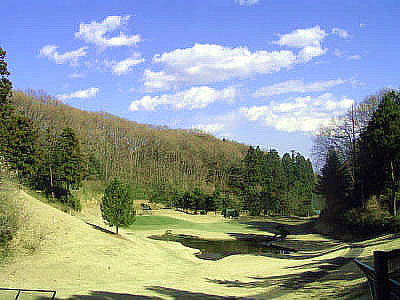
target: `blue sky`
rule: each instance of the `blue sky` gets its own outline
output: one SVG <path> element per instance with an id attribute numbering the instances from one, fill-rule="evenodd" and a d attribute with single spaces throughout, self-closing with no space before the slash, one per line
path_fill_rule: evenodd
<path id="1" fill-rule="evenodd" d="M 295 149 L 310 158 L 313 134 L 320 126 L 341 115 L 354 104 L 385 87 L 399 88 L 400 68 L 400 1 L 364 1 L 221 0 L 75 1 L 71 0 L 39 1 L 2 0 L 3 24 L 0 28 L 0 46 L 6 50 L 11 80 L 16 89 L 41 89 L 72 106 L 91 111 L 104 111 L 141 123 L 168 126 L 172 128 L 197 128 L 218 136 L 269 149 L 277 149 L 281 154 Z"/>

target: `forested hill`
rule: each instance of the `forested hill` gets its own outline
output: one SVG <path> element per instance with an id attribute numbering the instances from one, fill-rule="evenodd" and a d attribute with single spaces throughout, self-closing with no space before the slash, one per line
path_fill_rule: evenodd
<path id="1" fill-rule="evenodd" d="M 29 184 L 67 202 L 73 207 L 79 209 L 80 205 L 77 199 L 70 198 L 70 188 L 78 188 L 83 179 L 98 179 L 104 182 L 116 177 L 131 184 L 138 190 L 144 190 L 147 198 L 177 207 L 208 210 L 234 207 L 239 210 L 244 209 L 255 215 L 266 213 L 297 214 L 308 215 L 311 211 L 312 189 L 314 178 L 311 162 L 295 151 L 290 154 L 286 153 L 281 158 L 276 150 L 272 149 L 268 151 L 227 140 L 220 140 L 213 136 L 197 130 L 172 129 L 140 124 L 102 112 L 89 112 L 70 107 L 44 93 L 30 90 L 26 92 L 14 91 L 10 99 L 10 104 L 15 108 L 16 114 L 9 113 L 16 122 L 6 126 L 16 127 L 15 141 L 6 139 L 9 146 L 4 149 L 5 156 L 18 172 L 20 179 L 29 178 Z M 12 150 L 15 145 L 23 146 L 17 151 Z M 25 141 L 25 131 L 31 142 Z"/>
<path id="2" fill-rule="evenodd" d="M 66 105 L 43 92 L 36 92 L 31 89 L 25 92 L 17 91 L 12 92 L 11 102 L 30 119 L 34 121 L 40 128 L 41 135 L 52 134 L 59 134 L 63 128 L 70 127 L 74 130 L 80 141 L 82 150 L 86 154 L 90 173 L 106 181 L 114 176 L 139 185 L 165 185 L 178 186 L 183 189 L 195 186 L 208 186 L 213 189 L 215 185 L 221 186 L 226 185 L 229 169 L 241 162 L 249 146 L 228 140 L 220 140 L 213 136 L 196 130 L 170 129 L 166 127 L 139 124 L 104 112 L 88 112 Z"/>

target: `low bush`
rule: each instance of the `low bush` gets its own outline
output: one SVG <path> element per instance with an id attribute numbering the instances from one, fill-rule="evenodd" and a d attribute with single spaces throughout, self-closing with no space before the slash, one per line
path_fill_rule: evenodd
<path id="1" fill-rule="evenodd" d="M 20 213 L 18 208 L 15 202 L 10 199 L 4 194 L 0 194 L 0 246 L 6 244 L 13 239 L 17 232 L 19 228 L 19 217 Z"/>
<path id="2" fill-rule="evenodd" d="M 343 219 L 343 225 L 347 228 L 353 233 L 365 236 L 384 233 L 392 231 L 391 229 L 392 225 L 392 219 L 391 215 L 387 212 L 382 210 L 376 210 L 357 208 L 353 208 L 345 213 Z M 398 224 L 400 225 L 400 221 Z"/>

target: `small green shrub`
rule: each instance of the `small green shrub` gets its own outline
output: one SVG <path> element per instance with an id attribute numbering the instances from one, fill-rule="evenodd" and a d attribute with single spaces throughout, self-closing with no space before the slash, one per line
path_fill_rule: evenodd
<path id="1" fill-rule="evenodd" d="M 71 194 L 68 199 L 67 203 L 66 204 L 70 207 L 76 211 L 81 211 L 82 207 L 80 200 L 76 195 L 72 194 Z"/>
<path id="2" fill-rule="evenodd" d="M 388 212 L 380 210 L 374 210 L 358 208 L 354 208 L 345 213 L 343 218 L 343 222 L 346 228 L 348 228 L 352 232 L 364 236 L 384 233 L 389 231 L 392 218 Z"/>
<path id="3" fill-rule="evenodd" d="M 20 213 L 18 208 L 15 202 L 11 201 L 6 195 L 0 193 L 0 246 L 6 244 L 13 239 L 19 228 L 19 217 Z"/>

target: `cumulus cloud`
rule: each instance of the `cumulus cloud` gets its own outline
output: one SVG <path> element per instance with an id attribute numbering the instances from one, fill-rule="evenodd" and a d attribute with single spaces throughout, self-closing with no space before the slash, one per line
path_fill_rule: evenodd
<path id="1" fill-rule="evenodd" d="M 331 34 L 335 34 L 344 39 L 346 39 L 350 38 L 350 34 L 345 30 L 340 28 L 335 28 L 337 27 L 333 28 L 331 32 L 333 33 Z"/>
<path id="2" fill-rule="evenodd" d="M 282 46 L 286 46 L 292 48 L 299 48 L 303 49 L 299 52 L 298 58 L 299 62 L 305 63 L 309 61 L 314 57 L 320 56 L 326 53 L 327 49 L 322 49 L 321 43 L 328 34 L 318 26 L 313 26 L 315 27 L 304 29 L 298 29 L 289 33 L 285 34 L 279 34 L 280 39 L 272 43 Z"/>
<path id="3" fill-rule="evenodd" d="M 235 88 L 231 87 L 222 90 L 218 90 L 205 86 L 195 87 L 173 94 L 166 94 L 159 96 L 145 96 L 138 100 L 133 101 L 129 106 L 129 110 L 134 111 L 143 110 L 152 111 L 156 111 L 156 108 L 161 105 L 170 107 L 176 110 L 181 110 L 186 109 L 190 110 L 203 108 L 214 102 L 222 100 L 227 101 L 233 101 L 236 94 Z"/>
<path id="4" fill-rule="evenodd" d="M 105 64 L 111 67 L 113 73 L 117 74 L 119 76 L 123 74 L 127 73 L 131 71 L 132 67 L 145 61 L 145 59 L 141 57 L 142 56 L 138 53 L 134 53 L 134 54 L 127 58 L 121 61 L 111 61 L 105 60 Z"/>
<path id="5" fill-rule="evenodd" d="M 54 45 L 45 45 L 40 51 L 40 55 L 46 57 L 50 60 L 54 61 L 55 63 L 60 64 L 68 63 L 71 65 L 77 65 L 78 63 L 78 59 L 81 57 L 86 56 L 87 52 L 86 53 L 87 47 L 83 47 L 73 51 L 66 52 L 62 54 L 59 54 L 57 50 L 58 47 Z"/>
<path id="6" fill-rule="evenodd" d="M 279 34 L 280 40 L 272 42 L 281 46 L 285 46 L 293 48 L 303 48 L 312 46 L 313 47 L 320 47 L 323 40 L 326 37 L 327 33 L 318 26 L 314 26 L 314 27 L 306 29 L 298 29 L 290 33 L 286 34 Z"/>
<path id="7" fill-rule="evenodd" d="M 212 124 L 198 124 L 191 127 L 194 129 L 198 129 L 204 132 L 212 134 L 215 134 L 224 130 L 224 124 L 220 123 L 214 123 Z"/>
<path id="8" fill-rule="evenodd" d="M 65 94 L 57 95 L 57 98 L 61 100 L 62 101 L 73 98 L 88 98 L 96 96 L 97 93 L 99 89 L 97 88 L 92 87 L 85 90 L 80 90 L 73 92 L 69 94 Z"/>
<path id="9" fill-rule="evenodd" d="M 305 83 L 301 80 L 291 80 L 260 88 L 253 93 L 253 97 L 269 97 L 274 95 L 278 95 L 282 94 L 295 92 L 300 93 L 312 92 L 323 91 L 329 89 L 338 85 L 344 84 L 346 81 L 339 78 L 335 80 L 320 81 L 309 83 Z"/>
<path id="10" fill-rule="evenodd" d="M 106 35 L 115 31 L 119 29 L 123 29 L 127 23 L 131 16 L 107 16 L 102 22 L 98 23 L 95 20 L 88 24 L 82 23 L 80 25 L 79 31 L 75 33 L 75 37 L 83 40 L 88 43 L 92 43 L 101 48 L 125 46 L 130 46 L 135 45 L 141 41 L 140 35 L 127 35 L 120 31 L 118 35 L 111 37 L 107 37 Z"/>
<path id="11" fill-rule="evenodd" d="M 260 1 L 258 0 L 235 0 L 236 3 L 239 3 L 240 6 L 251 6 L 256 4 Z"/>
<path id="12" fill-rule="evenodd" d="M 178 49 L 159 55 L 153 56 L 153 63 L 157 63 L 164 66 L 163 70 L 156 72 L 146 69 L 144 75 L 144 84 L 146 88 L 150 90 L 159 89 L 167 89 L 180 84 L 203 84 L 223 81 L 234 78 L 246 78 L 252 75 L 259 74 L 265 74 L 279 71 L 283 68 L 287 68 L 293 65 L 296 61 L 296 55 L 291 51 L 276 51 L 270 52 L 261 50 L 253 52 L 249 51 L 246 47 L 231 48 L 213 44 L 196 44 L 192 48 Z"/>
<path id="13" fill-rule="evenodd" d="M 239 111 L 246 119 L 253 121 L 260 121 L 263 125 L 273 127 L 280 131 L 293 132 L 297 131 L 306 132 L 316 132 L 322 125 L 326 125 L 333 118 L 342 114 L 348 110 L 355 100 L 344 97 L 338 101 L 331 93 L 326 93 L 317 97 L 305 96 L 307 97 L 299 97 L 281 102 L 271 101 L 269 105 L 246 107 L 241 107 Z"/>

